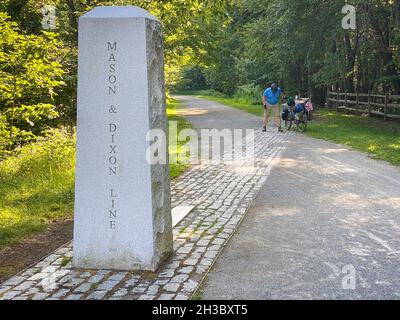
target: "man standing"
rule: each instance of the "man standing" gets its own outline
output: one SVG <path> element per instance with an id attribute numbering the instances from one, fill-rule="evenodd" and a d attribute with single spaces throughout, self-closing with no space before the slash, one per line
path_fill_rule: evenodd
<path id="1" fill-rule="evenodd" d="M 279 102 L 281 95 L 283 98 L 284 94 L 282 89 L 275 83 L 273 83 L 270 88 L 269 88 L 264 91 L 262 99 L 264 108 L 265 109 L 263 123 L 263 132 L 267 132 L 267 127 L 269 120 L 269 116 L 272 109 L 275 119 L 276 123 L 279 132 L 283 132 L 281 124 L 281 115 Z"/>

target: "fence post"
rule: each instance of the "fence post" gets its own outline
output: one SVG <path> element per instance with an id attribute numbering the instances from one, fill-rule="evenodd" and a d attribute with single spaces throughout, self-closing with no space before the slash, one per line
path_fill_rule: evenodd
<path id="1" fill-rule="evenodd" d="M 345 111 L 346 115 L 348 113 L 347 100 L 347 89 L 345 92 L 345 100 L 344 98 L 345 104 L 344 102 Z"/>
<path id="2" fill-rule="evenodd" d="M 329 89 L 326 93 L 325 107 L 326 106 L 328 106 L 329 109 Z"/>
<path id="3" fill-rule="evenodd" d="M 329 110 L 330 106 L 331 101 L 329 100 L 330 98 L 330 93 L 328 89 L 327 94 L 326 104 L 325 104 L 328 108 Z"/>
<path id="4" fill-rule="evenodd" d="M 337 90 L 336 94 L 337 96 L 336 107 L 336 111 L 338 111 L 339 107 L 339 93 Z"/>
<path id="5" fill-rule="evenodd" d="M 357 87 L 356 94 L 356 109 L 359 109 L 359 94 L 358 89 Z"/>
<path id="6" fill-rule="evenodd" d="M 384 121 L 388 120 L 387 119 L 387 115 L 388 99 L 388 94 L 386 91 L 385 95 L 385 99 L 384 114 Z"/>
<path id="7" fill-rule="evenodd" d="M 369 90 L 368 92 L 368 111 L 370 117 L 371 115 L 371 94 Z"/>

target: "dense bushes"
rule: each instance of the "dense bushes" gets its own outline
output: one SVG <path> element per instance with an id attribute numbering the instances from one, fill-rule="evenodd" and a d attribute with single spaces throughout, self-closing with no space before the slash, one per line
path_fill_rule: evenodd
<path id="1" fill-rule="evenodd" d="M 62 77 L 64 73 L 61 63 L 64 53 L 61 42 L 57 38 L 56 34 L 43 32 L 39 35 L 27 35 L 19 31 L 17 24 L 9 20 L 7 15 L 0 12 L 0 158 L 8 151 L 27 142 L 33 140 L 51 126 L 54 119 L 60 115 L 55 100 L 59 90 L 64 84 Z"/>
<path id="2" fill-rule="evenodd" d="M 184 68 L 181 72 L 179 79 L 173 89 L 176 92 L 187 92 L 191 91 L 204 90 L 209 88 L 206 82 L 205 70 L 200 66 L 194 65 L 196 66 L 188 66 Z"/>
<path id="3" fill-rule="evenodd" d="M 252 85 L 242 85 L 244 86 L 239 86 L 235 93 L 234 98 L 237 100 L 241 100 L 246 103 L 253 105 L 261 105 L 262 103 L 262 94 L 265 88 L 264 89 L 258 86 Z"/>

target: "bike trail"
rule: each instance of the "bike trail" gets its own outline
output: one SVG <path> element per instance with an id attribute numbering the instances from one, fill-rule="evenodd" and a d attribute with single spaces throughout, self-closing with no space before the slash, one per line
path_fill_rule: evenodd
<path id="1" fill-rule="evenodd" d="M 400 299 L 400 196 L 400 169 L 382 161 L 373 160 L 366 154 L 352 150 L 348 147 L 308 137 L 302 134 L 291 134 L 281 159 L 276 162 L 268 179 L 253 203 L 239 228 L 218 259 L 203 285 L 203 298 L 229 300 L 246 299 Z M 179 97 L 189 112 L 188 119 L 198 128 L 259 128 L 262 123 L 260 118 L 214 102 L 192 97 Z"/>

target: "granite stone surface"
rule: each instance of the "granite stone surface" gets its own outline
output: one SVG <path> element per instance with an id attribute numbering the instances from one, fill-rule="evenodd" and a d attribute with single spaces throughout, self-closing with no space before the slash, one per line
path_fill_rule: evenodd
<path id="1" fill-rule="evenodd" d="M 166 132 L 167 124 L 164 79 L 162 31 L 161 23 L 144 10 L 136 7 L 97 7 L 81 17 L 79 23 L 78 111 L 77 122 L 77 152 L 73 266 L 81 268 L 123 270 L 156 270 L 160 262 L 166 259 L 172 252 L 172 225 L 168 158 L 164 163 L 150 163 L 146 157 L 151 142 L 148 138 L 149 130 L 156 129 Z"/>

